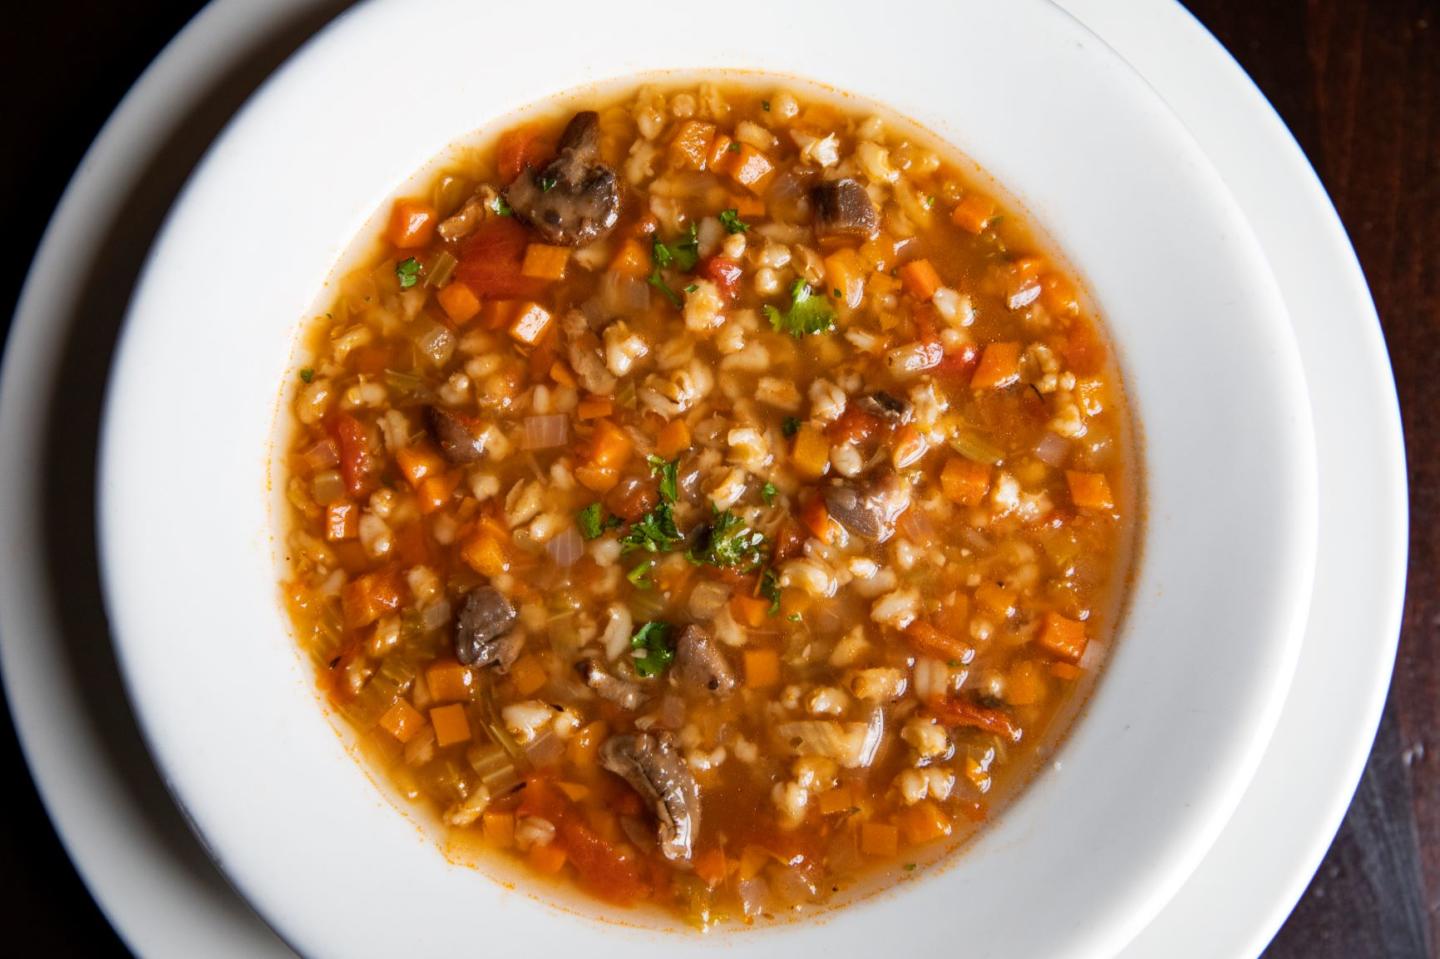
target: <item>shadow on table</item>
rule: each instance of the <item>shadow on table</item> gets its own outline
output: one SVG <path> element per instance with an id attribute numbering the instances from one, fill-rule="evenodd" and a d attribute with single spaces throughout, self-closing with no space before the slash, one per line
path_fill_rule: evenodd
<path id="1" fill-rule="evenodd" d="M 348 5 L 342 2 L 301 4 L 295 15 L 277 18 L 277 30 L 247 50 L 235 50 L 234 65 L 214 88 L 194 97 L 191 113 L 170 117 L 167 131 L 150 145 L 148 155 L 138 161 L 129 194 L 111 222 L 92 224 L 103 237 L 93 261 L 66 264 L 76 285 L 85 291 L 66 320 L 69 333 L 48 409 L 44 472 L 47 482 L 44 506 L 45 569 L 54 613 L 63 633 L 63 656 L 80 689 L 91 731 L 129 791 L 135 807 L 145 811 L 155 847 L 164 849 L 193 881 L 232 899 L 227 883 L 183 818 L 147 751 L 123 689 L 105 615 L 97 561 L 95 489 L 99 427 L 111 360 L 127 306 L 148 249 L 181 187 L 216 135 L 255 88 L 303 42 Z"/>

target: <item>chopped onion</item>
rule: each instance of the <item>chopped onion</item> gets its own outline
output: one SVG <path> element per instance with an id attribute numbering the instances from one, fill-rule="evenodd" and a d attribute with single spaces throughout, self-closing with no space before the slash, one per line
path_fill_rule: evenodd
<path id="1" fill-rule="evenodd" d="M 345 497 L 346 489 L 343 479 L 338 471 L 332 469 L 316 474 L 312 480 L 311 496 L 320 505 L 329 505 Z"/>
<path id="2" fill-rule="evenodd" d="M 305 451 L 303 458 L 312 471 L 322 471 L 335 466 L 339 463 L 338 447 L 334 440 L 327 438 L 316 443 Z"/>
<path id="3" fill-rule="evenodd" d="M 602 304 L 611 315 L 640 313 L 648 309 L 650 301 L 650 287 L 644 280 L 638 277 L 616 271 L 607 271 L 602 278 L 600 286 L 600 296 Z"/>
<path id="4" fill-rule="evenodd" d="M 547 731 L 530 744 L 525 747 L 526 754 L 532 763 L 538 767 L 548 766 L 558 761 L 564 752 L 565 748 L 564 742 L 552 732 Z"/>
<path id="5" fill-rule="evenodd" d="M 547 541 L 545 548 L 550 557 L 558 567 L 567 568 L 575 563 L 584 552 L 584 544 L 577 530 L 573 526 L 569 526 Z"/>
<path id="6" fill-rule="evenodd" d="M 741 880 L 736 886 L 737 896 L 741 904 L 744 915 L 748 918 L 753 918 L 759 916 L 763 913 L 769 892 L 768 886 L 764 879 L 758 875 L 749 879 Z"/>
<path id="7" fill-rule="evenodd" d="M 1091 671 L 1097 668 L 1104 657 L 1106 648 L 1104 643 L 1091 640 L 1087 644 L 1077 664 L 1083 670 Z"/>
<path id="8" fill-rule="evenodd" d="M 424 607 L 421 613 L 421 624 L 425 632 L 432 632 L 443 627 L 450 622 L 452 609 L 448 600 L 443 598 Z"/>
<path id="9" fill-rule="evenodd" d="M 732 590 L 728 584 L 708 580 L 700 583 L 692 590 L 688 602 L 688 610 L 691 616 L 702 622 L 710 620 L 719 613 L 729 599 Z"/>
<path id="10" fill-rule="evenodd" d="M 568 437 L 568 417 L 563 414 L 548 414 L 550 415 L 529 416 L 524 419 L 521 445 L 524 450 L 544 449 L 564 445 Z"/>
<path id="11" fill-rule="evenodd" d="M 414 339 L 416 347 L 436 366 L 442 366 L 450 360 L 455 350 L 456 340 L 454 333 L 442 324 L 422 319 Z"/>
<path id="12" fill-rule="evenodd" d="M 778 865 L 771 867 L 769 884 L 771 893 L 778 905 L 789 908 L 813 900 L 816 895 L 816 886 L 801 868 Z"/>
<path id="13" fill-rule="evenodd" d="M 1051 432 L 1047 431 L 1036 444 L 1033 449 L 1035 457 L 1053 468 L 1063 468 L 1069 457 L 1070 447 L 1069 441 Z"/>

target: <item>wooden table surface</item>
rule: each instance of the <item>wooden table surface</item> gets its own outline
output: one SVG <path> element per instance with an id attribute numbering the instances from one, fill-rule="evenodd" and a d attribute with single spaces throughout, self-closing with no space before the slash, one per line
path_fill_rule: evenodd
<path id="1" fill-rule="evenodd" d="M 1189 7 L 1233 53 L 1283 116 L 1319 173 L 1349 231 L 1376 299 L 1394 366 L 1406 430 L 1411 496 L 1410 578 L 1396 675 L 1372 756 L 1342 829 L 1300 904 L 1265 953 L 1267 959 L 1406 959 L 1435 956 L 1440 945 L 1440 0 L 1191 0 Z M 0 31 L 0 117 L 0 214 L 8 255 L 0 259 L 0 331 L 7 324 L 19 286 L 49 214 L 85 148 L 135 77 L 201 4 L 196 0 L 153 0 L 139 5 L 87 0 L 28 5 Z M 12 941 L 29 943 L 27 954 L 102 956 L 125 953 L 68 862 L 31 785 L 8 722 L 0 739 L 0 767 L 9 783 L 8 821 L 0 833 L 0 915 Z"/>

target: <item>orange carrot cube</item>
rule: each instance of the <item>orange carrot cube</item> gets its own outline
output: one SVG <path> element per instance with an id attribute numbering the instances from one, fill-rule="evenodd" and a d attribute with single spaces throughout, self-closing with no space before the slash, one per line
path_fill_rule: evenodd
<path id="1" fill-rule="evenodd" d="M 537 303 L 528 302 L 521 304 L 518 313 L 510 324 L 508 331 L 511 337 L 521 343 L 532 346 L 538 343 L 548 329 L 552 320 L 551 313 Z"/>
<path id="2" fill-rule="evenodd" d="M 991 487 L 991 469 L 989 465 L 975 462 L 961 457 L 954 457 L 949 460 L 941 471 L 940 481 L 943 494 L 954 503 L 965 506 L 974 506 L 979 504 Z"/>
<path id="3" fill-rule="evenodd" d="M 426 477 L 436 475 L 444 471 L 445 463 L 441 455 L 426 443 L 421 442 L 402 448 L 395 453 L 395 458 L 402 474 L 411 485 L 417 488 Z"/>
<path id="4" fill-rule="evenodd" d="M 436 743 L 440 748 L 468 741 L 471 737 L 471 732 L 463 704 L 456 703 L 430 709 L 430 721 L 435 731 Z"/>
<path id="5" fill-rule="evenodd" d="M 896 816 L 899 828 L 907 844 L 918 845 L 950 835 L 952 828 L 950 818 L 934 803 L 927 799 L 903 809 Z"/>
<path id="6" fill-rule="evenodd" d="M 471 669 L 452 659 L 436 660 L 426 670 L 426 683 L 432 698 L 438 702 L 461 702 L 470 700 L 475 684 L 475 676 Z"/>
<path id="7" fill-rule="evenodd" d="M 691 446 L 692 440 L 691 432 L 687 424 L 683 420 L 678 419 L 668 422 L 659 432 L 656 439 L 657 451 L 659 455 L 668 459 L 673 458 Z"/>
<path id="8" fill-rule="evenodd" d="M 970 192 L 966 194 L 952 212 L 952 222 L 966 231 L 977 235 L 983 232 L 995 215 L 996 207 L 992 200 L 977 193 Z"/>
<path id="9" fill-rule="evenodd" d="M 928 259 L 921 258 L 905 264 L 899 268 L 899 276 L 905 291 L 919 300 L 929 302 L 942 284 L 937 271 Z"/>
<path id="10" fill-rule="evenodd" d="M 570 254 L 570 248 L 536 243 L 529 243 L 526 248 L 521 268 L 521 276 L 545 280 L 556 281 L 563 279 Z"/>
<path id="11" fill-rule="evenodd" d="M 780 682 L 780 670 L 778 652 L 772 649 L 748 649 L 744 652 L 743 661 L 746 686 L 750 688 L 764 688 L 776 685 Z"/>
<path id="12" fill-rule="evenodd" d="M 874 822 L 864 822 L 860 829 L 860 851 L 868 856 L 887 857 L 896 855 L 898 851 L 898 831 L 895 826 Z"/>
<path id="13" fill-rule="evenodd" d="M 701 171 L 706 168 L 716 131 L 714 124 L 692 119 L 681 123 L 670 144 L 668 154 L 670 166 L 680 169 Z"/>
<path id="14" fill-rule="evenodd" d="M 535 654 L 526 654 L 514 663 L 511 669 L 511 679 L 515 686 L 517 693 L 523 696 L 528 696 L 536 692 L 544 686 L 549 679 L 544 665 Z"/>
<path id="15" fill-rule="evenodd" d="M 336 542 L 353 539 L 358 535 L 358 522 L 359 510 L 357 505 L 346 498 L 326 506 L 325 523 L 325 537 L 327 541 Z"/>
<path id="16" fill-rule="evenodd" d="M 407 700 L 399 699 L 378 719 L 378 724 L 402 744 L 410 742 L 425 727 L 425 719 Z"/>
<path id="17" fill-rule="evenodd" d="M 1072 501 L 1077 508 L 1109 511 L 1114 509 L 1115 503 L 1105 475 L 1101 473 L 1074 471 L 1066 471 L 1066 478 Z"/>
<path id="18" fill-rule="evenodd" d="M 1070 619 L 1052 611 L 1048 611 L 1044 616 L 1042 628 L 1037 641 L 1042 648 L 1062 660 L 1073 664 L 1079 661 L 1088 643 L 1083 622 Z"/>
<path id="19" fill-rule="evenodd" d="M 1010 386 L 1019 380 L 1019 371 L 1020 344 L 1016 342 L 998 342 L 989 344 L 985 347 L 970 383 L 973 390 L 997 389 Z"/>
<path id="20" fill-rule="evenodd" d="M 514 843 L 515 814 L 511 812 L 493 811 L 486 811 L 482 816 L 482 831 L 487 841 L 492 845 L 498 848 L 509 848 Z"/>
<path id="21" fill-rule="evenodd" d="M 463 324 L 476 317 L 481 312 L 481 302 L 472 290 L 464 283 L 455 280 L 436 292 L 437 301 L 448 317 L 456 324 Z"/>
<path id="22" fill-rule="evenodd" d="M 478 573 L 490 579 L 509 570 L 510 563 L 504 547 L 498 539 L 488 532 L 483 530 L 477 532 L 465 541 L 461 548 L 461 558 Z"/>
<path id="23" fill-rule="evenodd" d="M 387 239 L 395 247 L 401 249 L 423 248 L 431 242 L 438 222 L 437 210 L 429 203 L 413 198 L 395 200 L 387 231 Z"/>

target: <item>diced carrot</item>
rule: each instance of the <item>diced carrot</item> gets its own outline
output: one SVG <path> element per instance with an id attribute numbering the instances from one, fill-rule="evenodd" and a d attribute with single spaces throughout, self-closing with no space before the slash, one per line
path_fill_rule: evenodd
<path id="1" fill-rule="evenodd" d="M 768 851 L 757 845 L 748 845 L 742 850 L 737 869 L 737 875 L 740 880 L 746 880 L 753 879 L 771 861 L 772 857 Z"/>
<path id="2" fill-rule="evenodd" d="M 794 467 L 801 476 L 807 479 L 819 479 L 829 470 L 830 444 L 820 429 L 809 423 L 803 423 L 799 428 L 794 438 L 792 449 L 792 459 Z"/>
<path id="3" fill-rule="evenodd" d="M 952 212 L 952 223 L 975 235 L 982 233 L 996 214 L 996 207 L 993 201 L 977 193 L 968 192 Z"/>
<path id="4" fill-rule="evenodd" d="M 540 873 L 550 875 L 558 874 L 564 867 L 567 857 L 565 850 L 557 841 L 542 845 L 535 845 L 531 847 L 527 854 L 530 866 Z"/>
<path id="5" fill-rule="evenodd" d="M 566 757 L 572 765 L 580 769 L 593 768 L 597 763 L 599 749 L 608 734 L 608 725 L 602 720 L 596 720 L 582 727 L 574 733 L 566 745 Z"/>
<path id="6" fill-rule="evenodd" d="M 991 483 L 991 467 L 983 463 L 977 463 L 962 457 L 955 457 L 950 459 L 942 470 L 940 478 L 942 491 L 946 498 L 959 505 L 968 506 L 978 505 L 989 491 Z"/>
<path id="7" fill-rule="evenodd" d="M 657 453 L 667 459 L 673 458 L 685 450 L 690 448 L 692 441 L 691 431 L 683 419 L 676 419 L 667 423 L 658 433 L 656 439 Z"/>
<path id="8" fill-rule="evenodd" d="M 1016 342 L 997 342 L 989 344 L 985 347 L 971 380 L 971 387 L 975 390 L 996 389 L 1009 386 L 1019 380 L 1019 366 L 1020 344 Z"/>
<path id="9" fill-rule="evenodd" d="M 613 468 L 583 464 L 575 468 L 574 475 L 581 485 L 597 494 L 606 492 L 615 486 L 619 479 L 619 471 Z"/>
<path id="10" fill-rule="evenodd" d="M 430 710 L 430 722 L 434 729 L 437 746 L 444 747 L 467 741 L 471 738 L 471 732 L 464 706 L 457 703 L 434 708 Z"/>
<path id="11" fill-rule="evenodd" d="M 918 845 L 950 835 L 952 828 L 951 819 L 931 800 L 923 800 L 915 805 L 901 809 L 896 815 L 896 821 L 906 843 L 912 845 Z"/>
<path id="12" fill-rule="evenodd" d="M 509 570 L 510 562 L 503 545 L 494 535 L 484 530 L 478 531 L 466 540 L 461 548 L 461 558 L 475 571 L 488 578 L 493 578 Z"/>
<path id="13" fill-rule="evenodd" d="M 336 542 L 353 539 L 357 536 L 359 510 L 357 504 L 347 498 L 327 505 L 325 517 L 325 537 L 327 541 Z"/>
<path id="14" fill-rule="evenodd" d="M 1075 287 L 1069 279 L 1056 272 L 1049 272 L 1041 276 L 1041 302 L 1051 314 L 1074 316 L 1079 313 L 1079 302 Z"/>
<path id="15" fill-rule="evenodd" d="M 469 700 L 475 687 L 474 673 L 470 668 L 452 659 L 442 659 L 434 661 L 426 670 L 426 684 L 433 699 L 438 702 L 457 702 Z"/>
<path id="16" fill-rule="evenodd" d="M 521 343 L 533 346 L 539 342 L 549 327 L 552 320 L 551 313 L 539 304 L 534 302 L 528 302 L 521 305 L 519 313 L 511 323 L 508 331 L 511 337 Z"/>
<path id="17" fill-rule="evenodd" d="M 500 137 L 497 146 L 497 164 L 500 177 L 507 185 L 514 180 L 526 166 L 537 166 L 550 152 L 549 145 L 542 140 L 540 127 L 535 124 L 524 124 L 505 131 Z"/>
<path id="18" fill-rule="evenodd" d="M 482 831 L 485 838 L 490 844 L 498 848 L 508 848 L 513 845 L 515 821 L 515 816 L 512 812 L 496 811 L 486 811 L 482 816 Z"/>
<path id="19" fill-rule="evenodd" d="M 581 802 L 589 796 L 591 792 L 590 788 L 582 784 L 562 781 L 557 783 L 557 786 L 560 790 L 571 802 Z"/>
<path id="20" fill-rule="evenodd" d="M 379 471 L 379 465 L 370 447 L 369 430 L 351 413 L 339 413 L 327 419 L 327 425 L 338 446 L 340 455 L 340 470 L 350 496 L 359 499 L 367 496 L 378 485 L 376 475 Z"/>
<path id="21" fill-rule="evenodd" d="M 695 854 L 692 860 L 693 868 L 697 876 L 709 886 L 713 888 L 723 882 L 727 874 L 728 866 L 725 854 L 719 847 L 712 847 Z"/>
<path id="22" fill-rule="evenodd" d="M 618 470 L 626 464 L 633 449 L 633 443 L 628 434 L 611 420 L 602 418 L 596 421 L 594 431 L 588 445 L 587 464 L 598 468 Z"/>
<path id="23" fill-rule="evenodd" d="M 1073 681 L 1079 678 L 1083 674 L 1083 670 L 1077 666 L 1064 662 L 1055 662 L 1050 664 L 1049 670 L 1052 675 L 1059 679 L 1066 681 Z"/>
<path id="24" fill-rule="evenodd" d="M 1109 511 L 1114 509 L 1115 503 L 1105 475 L 1101 473 L 1074 471 L 1066 471 L 1066 478 L 1072 502 L 1077 508 Z"/>
<path id="25" fill-rule="evenodd" d="M 769 600 L 737 593 L 730 600 L 731 611 L 736 621 L 743 625 L 753 628 L 759 628 L 765 624 L 770 604 Z"/>
<path id="26" fill-rule="evenodd" d="M 1048 691 L 1044 675 L 1045 670 L 1040 663 L 1032 660 L 1022 660 L 1012 665 L 1006 673 L 1004 699 L 1012 705 L 1021 706 L 1034 705 L 1041 702 L 1046 698 Z"/>
<path id="27" fill-rule="evenodd" d="M 829 301 L 834 304 L 852 308 L 859 306 L 864 294 L 865 278 L 867 271 L 858 252 L 854 249 L 848 247 L 837 251 L 824 258 L 825 278 L 825 291 L 830 294 Z M 839 297 L 833 296 L 838 291 Z"/>
<path id="28" fill-rule="evenodd" d="M 1038 644 L 1048 652 L 1060 659 L 1073 664 L 1078 662 L 1083 654 L 1088 642 L 1085 632 L 1085 623 L 1067 618 L 1052 610 L 1045 614 L 1041 631 L 1037 640 Z"/>
<path id="29" fill-rule="evenodd" d="M 425 719 L 406 699 L 399 699 L 378 719 L 378 724 L 402 744 L 410 742 L 425 727 Z"/>
<path id="30" fill-rule="evenodd" d="M 732 197 L 732 205 L 742 219 L 761 218 L 765 216 L 767 208 L 764 200 L 758 197 L 746 194 L 741 194 Z"/>
<path id="31" fill-rule="evenodd" d="M 671 141 L 668 152 L 669 161 L 672 167 L 688 170 L 703 171 L 706 167 L 716 131 L 714 124 L 698 120 L 690 119 L 680 125 Z"/>
<path id="32" fill-rule="evenodd" d="M 424 478 L 444 472 L 445 462 L 438 452 L 427 443 L 419 442 L 402 448 L 395 453 L 395 458 L 402 474 L 413 487 L 418 487 Z"/>
<path id="33" fill-rule="evenodd" d="M 530 242 L 530 233 L 512 217 L 492 217 L 483 222 L 460 246 L 454 278 L 468 286 L 475 295 L 482 299 L 522 299 L 541 295 L 547 286 L 544 282 L 521 274 L 525 252 Z"/>
<path id="34" fill-rule="evenodd" d="M 373 376 L 380 375 L 392 362 L 392 351 L 386 344 L 370 344 L 353 349 L 348 356 L 349 362 L 356 372 L 366 375 Z"/>
<path id="35" fill-rule="evenodd" d="M 386 613 L 400 608 L 404 598 L 404 581 L 398 570 L 386 569 L 363 574 L 346 584 L 341 591 L 342 612 L 345 623 L 349 628 L 358 629 L 373 623 Z"/>
<path id="36" fill-rule="evenodd" d="M 436 294 L 436 299 L 448 317 L 456 324 L 464 324 L 479 315 L 481 308 L 480 300 L 465 283 L 454 281 L 441 288 Z"/>
<path id="37" fill-rule="evenodd" d="M 770 649 L 746 649 L 743 658 L 745 685 L 750 688 L 765 688 L 778 684 L 780 679 L 779 657 L 777 651 Z"/>
<path id="38" fill-rule="evenodd" d="M 855 792 L 851 784 L 842 782 L 842 783 L 818 795 L 818 806 L 822 815 L 831 815 L 852 810 L 857 806 Z"/>
<path id="39" fill-rule="evenodd" d="M 515 686 L 517 692 L 522 696 L 528 696 L 536 692 L 545 685 L 548 680 L 548 676 L 544 666 L 537 655 L 527 653 L 515 662 L 511 669 L 511 679 Z"/>
<path id="40" fill-rule="evenodd" d="M 650 271 L 650 255 L 643 244 L 634 239 L 627 239 L 621 245 L 613 257 L 609 265 L 609 269 L 618 273 L 631 276 L 644 276 Z"/>
<path id="41" fill-rule="evenodd" d="M 898 851 L 898 830 L 895 826 L 876 822 L 864 822 L 860 828 L 860 851 L 867 855 L 879 857 L 888 857 L 896 855 Z"/>
<path id="42" fill-rule="evenodd" d="M 905 291 L 919 300 L 929 302 L 941 285 L 939 274 L 928 259 L 921 258 L 905 264 L 899 268 L 899 276 Z"/>
<path id="43" fill-rule="evenodd" d="M 550 281 L 557 281 L 564 278 L 570 252 L 569 248 L 536 243 L 530 243 L 526 248 L 520 274 L 527 277 Z"/>
<path id="44" fill-rule="evenodd" d="M 577 419 L 585 421 L 608 416 L 613 412 L 613 401 L 608 397 L 588 396 L 577 403 L 576 414 Z"/>
<path id="45" fill-rule="evenodd" d="M 464 476 L 458 469 L 447 472 L 427 476 L 420 483 L 416 491 L 421 513 L 427 515 L 442 509 L 449 504 Z"/>
<path id="46" fill-rule="evenodd" d="M 1021 728 L 1006 714 L 997 709 L 980 706 L 970 701 L 953 696 L 928 702 L 927 706 L 943 725 L 973 727 L 995 734 L 1014 742 L 1019 742 L 1022 734 Z"/>
<path id="47" fill-rule="evenodd" d="M 948 662 L 969 662 L 973 651 L 969 644 L 922 621 L 916 621 L 908 626 L 905 630 L 906 639 L 917 652 Z"/>
<path id="48" fill-rule="evenodd" d="M 775 168 L 768 156 L 751 145 L 742 143 L 738 152 L 727 150 L 719 169 L 733 178 L 736 182 L 757 194 L 762 193 Z"/>
<path id="49" fill-rule="evenodd" d="M 1015 595 L 1012 591 L 992 582 L 987 581 L 978 586 L 975 591 L 975 599 L 978 606 L 982 607 L 994 616 L 1001 619 L 1006 619 L 1015 613 L 1016 605 Z"/>
<path id="50" fill-rule="evenodd" d="M 817 539 L 828 545 L 832 540 L 834 533 L 827 507 L 823 498 L 819 493 L 811 496 L 802 503 L 799 518 L 802 525 Z"/>
<path id="51" fill-rule="evenodd" d="M 416 249 L 425 247 L 431 242 L 438 222 L 437 212 L 433 206 L 421 200 L 413 198 L 403 198 L 394 202 L 387 231 L 387 240 L 397 249 Z"/>
<path id="52" fill-rule="evenodd" d="M 577 383 L 575 376 L 568 364 L 561 360 L 554 360 L 549 369 L 549 377 L 560 386 L 576 387 Z"/>
<path id="53" fill-rule="evenodd" d="M 729 157 L 734 153 L 738 152 L 738 148 L 734 152 L 730 148 L 734 141 L 726 134 L 717 132 L 712 140 L 707 161 L 709 168 L 718 172 L 723 172 L 722 167 L 729 161 Z"/>
<path id="54" fill-rule="evenodd" d="M 1103 371 L 1107 355 L 1107 348 L 1094 324 L 1078 316 L 1073 322 L 1061 351 L 1067 365 L 1075 374 L 1083 376 L 1093 376 Z"/>
<path id="55" fill-rule="evenodd" d="M 812 602 L 810 594 L 803 589 L 796 587 L 787 587 L 781 591 L 781 615 L 785 617 L 792 617 L 801 615 L 810 609 Z"/>

